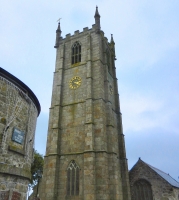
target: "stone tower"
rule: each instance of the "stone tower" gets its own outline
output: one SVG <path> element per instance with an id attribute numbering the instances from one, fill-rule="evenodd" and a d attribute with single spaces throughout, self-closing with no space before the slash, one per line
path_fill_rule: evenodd
<path id="1" fill-rule="evenodd" d="M 112 34 L 110 43 L 108 41 L 100 27 L 100 15 L 96 7 L 95 18 L 95 23 L 91 29 L 84 28 L 83 32 L 75 31 L 73 35 L 68 34 L 65 39 L 61 37 L 60 22 L 56 32 L 56 41 L 55 48 L 57 49 L 52 96 L 49 121 L 48 135 L 45 159 L 44 172 L 41 187 L 40 198 L 44 200 L 119 200 L 130 200 L 129 184 L 128 177 L 128 171 L 123 134 L 116 75 L 115 66 L 115 45 Z"/>

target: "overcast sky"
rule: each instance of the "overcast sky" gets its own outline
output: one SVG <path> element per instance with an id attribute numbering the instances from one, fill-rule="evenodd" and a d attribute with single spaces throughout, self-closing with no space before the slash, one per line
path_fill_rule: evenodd
<path id="1" fill-rule="evenodd" d="M 73 34 L 75 30 L 83 31 L 84 26 L 91 28 L 94 23 L 95 6 L 98 5 L 101 18 L 101 29 L 105 32 L 105 36 L 109 38 L 111 33 L 113 34 L 116 46 L 116 53 L 117 59 L 116 64 L 121 107 L 121 111 L 123 115 L 123 128 L 125 136 L 126 147 L 129 169 L 136 163 L 139 157 L 144 161 L 153 166 L 169 174 L 178 181 L 179 171 L 179 58 L 179 0 L 173 0 L 94 0 L 76 1 L 68 0 L 27 0 L 23 1 L 17 0 L 0 0 L 0 66 L 18 78 L 31 88 L 39 100 L 41 107 L 41 113 L 37 122 L 35 147 L 41 154 L 45 154 L 49 110 L 51 98 L 53 74 L 55 67 L 55 61 L 56 51 L 53 47 L 55 43 L 55 33 L 57 26 L 57 19 L 62 18 L 61 23 L 62 37 L 69 33 Z"/>

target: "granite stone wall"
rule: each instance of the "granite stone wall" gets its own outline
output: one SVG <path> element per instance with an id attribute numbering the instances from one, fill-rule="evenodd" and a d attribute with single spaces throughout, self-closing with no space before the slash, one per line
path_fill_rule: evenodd
<path id="1" fill-rule="evenodd" d="M 155 171 L 152 170 L 146 165 L 141 161 L 142 162 L 138 162 L 132 169 L 129 174 L 130 183 L 131 189 L 131 199 L 134 200 L 134 191 L 133 187 L 134 183 L 138 180 L 143 179 L 149 182 L 151 185 L 153 197 L 153 200 L 178 200 L 179 198 L 179 188 L 174 187 L 172 186 L 155 172 Z"/>
<path id="2" fill-rule="evenodd" d="M 36 106 L 26 93 L 13 83 L 9 80 L 1 76 L 0 77 L 0 200 L 5 190 L 7 193 L 9 190 L 10 199 L 17 197 L 17 199 L 26 200 L 27 187 L 31 178 L 31 164 L 33 160 L 33 149 L 35 134 L 36 123 L 38 112 Z"/>
<path id="3" fill-rule="evenodd" d="M 74 35 L 67 34 L 65 38 L 60 40 L 57 50 L 56 63 L 54 75 L 52 98 L 49 120 L 49 124 L 46 151 L 43 176 L 40 188 L 40 195 L 41 199 L 46 200 L 58 199 L 59 200 L 96 200 L 100 199 L 107 200 L 130 200 L 127 163 L 125 153 L 124 137 L 122 131 L 122 126 L 116 75 L 115 71 L 113 51 L 107 39 L 102 31 L 96 33 L 95 24 L 92 29 L 84 28 L 83 32 L 75 31 Z M 67 195 L 67 169 L 69 164 L 73 159 L 80 167 L 79 184 L 79 195 L 75 196 L 71 196 Z M 81 62 L 73 64 L 71 64 L 71 48 L 77 40 L 81 45 Z M 70 88 L 69 84 L 73 77 L 81 77 L 81 85 L 76 89 Z M 111 59 L 109 67 L 106 63 L 106 49 L 108 49 Z"/>

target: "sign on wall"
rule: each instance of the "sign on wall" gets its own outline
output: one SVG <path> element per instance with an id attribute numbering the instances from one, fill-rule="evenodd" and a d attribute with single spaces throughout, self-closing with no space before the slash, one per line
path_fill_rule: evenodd
<path id="1" fill-rule="evenodd" d="M 24 132 L 16 128 L 13 129 L 12 139 L 13 141 L 19 143 L 19 144 L 23 144 L 24 140 L 25 134 Z"/>

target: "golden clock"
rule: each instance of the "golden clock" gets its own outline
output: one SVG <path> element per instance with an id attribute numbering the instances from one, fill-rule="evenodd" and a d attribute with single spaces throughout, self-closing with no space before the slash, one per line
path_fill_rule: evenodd
<path id="1" fill-rule="evenodd" d="M 72 89 L 77 89 L 81 84 L 81 78 L 77 76 L 73 77 L 69 82 L 69 87 Z"/>

